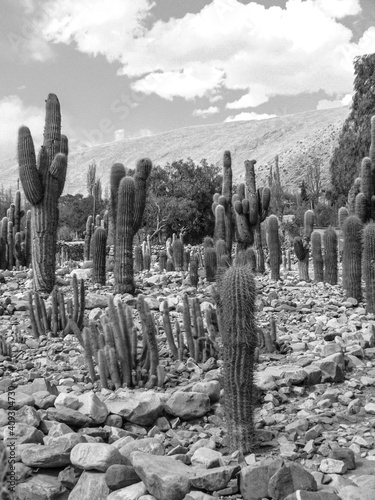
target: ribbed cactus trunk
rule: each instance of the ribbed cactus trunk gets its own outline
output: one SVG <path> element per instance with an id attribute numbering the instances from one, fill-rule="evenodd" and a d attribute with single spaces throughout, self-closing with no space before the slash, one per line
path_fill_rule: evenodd
<path id="1" fill-rule="evenodd" d="M 362 235 L 363 225 L 358 217 L 353 215 L 348 217 L 344 223 L 343 228 L 343 233 L 344 239 L 342 265 L 343 275 L 343 287 L 347 297 L 353 297 L 359 301 L 362 300 L 361 277 L 362 243 Z"/>
<path id="2" fill-rule="evenodd" d="M 93 283 L 97 283 L 101 285 L 105 285 L 106 281 L 106 251 L 107 233 L 103 227 L 97 227 L 94 232 L 92 239 L 91 245 L 93 265 Z"/>
<path id="3" fill-rule="evenodd" d="M 58 200 L 63 191 L 66 177 L 68 146 L 67 138 L 61 135 L 61 121 L 60 106 L 57 96 L 53 94 L 49 94 L 46 104 L 46 116 L 43 145 L 36 161 L 33 141 L 29 130 L 26 126 L 19 129 L 18 155 L 20 178 L 26 197 L 31 204 L 32 262 L 34 287 L 37 291 L 51 293 L 55 283 L 55 268 L 58 219 Z"/>
<path id="4" fill-rule="evenodd" d="M 277 281 L 280 279 L 281 250 L 280 240 L 279 235 L 279 224 L 278 219 L 275 215 L 271 215 L 268 220 L 268 244 L 270 261 L 271 275 L 271 279 Z"/>
<path id="5" fill-rule="evenodd" d="M 229 446 L 234 450 L 240 450 L 245 454 L 255 450 L 255 435 L 253 414 L 255 397 L 254 390 L 254 380 L 255 352 L 257 344 L 257 337 L 254 314 L 255 308 L 255 281 L 249 266 L 238 266 L 227 269 L 219 284 L 220 306 L 220 316 L 222 320 L 221 330 L 223 344 L 224 370 L 224 405 L 229 437 Z"/>
<path id="6" fill-rule="evenodd" d="M 363 233 L 363 242 L 362 265 L 362 272 L 365 283 L 366 297 L 366 312 L 371 314 L 375 313 L 375 222 L 371 222 L 365 226 Z"/>
<path id="7" fill-rule="evenodd" d="M 322 246 L 321 235 L 318 231 L 314 231 L 311 236 L 312 257 L 313 261 L 314 277 L 314 282 L 324 282 L 324 264 L 322 250 Z"/>
<path id="8" fill-rule="evenodd" d="M 338 277 L 338 240 L 336 232 L 332 227 L 328 227 L 325 231 L 323 236 L 324 252 L 324 281 L 332 285 L 337 285 Z"/>

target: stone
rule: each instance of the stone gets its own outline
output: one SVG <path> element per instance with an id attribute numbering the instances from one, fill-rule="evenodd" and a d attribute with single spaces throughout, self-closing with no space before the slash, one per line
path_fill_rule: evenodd
<path id="1" fill-rule="evenodd" d="M 25 406 L 16 411 L 15 420 L 15 421 L 19 423 L 23 423 L 34 427 L 38 427 L 40 423 L 41 419 L 41 418 L 38 412 L 33 407 L 29 406 Z"/>
<path id="2" fill-rule="evenodd" d="M 196 467 L 202 467 L 200 468 L 210 469 L 222 465 L 223 458 L 221 453 L 217 451 L 211 449 L 211 448 L 202 447 L 197 449 L 191 457 L 191 464 Z"/>
<path id="3" fill-rule="evenodd" d="M 109 467 L 105 473 L 105 477 L 106 483 L 111 491 L 117 490 L 131 485 L 137 483 L 141 481 L 133 466 L 118 464 L 116 464 Z"/>
<path id="4" fill-rule="evenodd" d="M 74 488 L 83 472 L 82 470 L 71 465 L 70 465 L 64 469 L 59 473 L 58 478 L 62 485 L 66 488 L 70 490 Z"/>
<path id="5" fill-rule="evenodd" d="M 37 445 L 24 449 L 21 455 L 21 459 L 24 464 L 31 467 L 48 468 L 63 467 L 70 464 L 70 449 L 67 450 L 62 447 L 52 446 Z"/>
<path id="6" fill-rule="evenodd" d="M 49 380 L 45 378 L 36 378 L 30 383 L 23 385 L 19 385 L 16 389 L 16 393 L 20 392 L 32 396 L 37 392 L 44 391 L 48 392 L 52 395 L 58 396 L 58 392 L 56 386 L 51 384 Z"/>
<path id="7" fill-rule="evenodd" d="M 18 500 L 67 500 L 70 492 L 63 486 L 57 478 L 48 474 L 40 473 L 29 478 L 24 482 L 16 485 L 15 491 L 15 495 Z"/>
<path id="8" fill-rule="evenodd" d="M 370 496 L 364 496 L 363 493 L 359 487 L 353 485 L 348 485 L 340 489 L 340 500 L 372 500 L 374 499 L 373 492 L 370 493 Z"/>
<path id="9" fill-rule="evenodd" d="M 133 423 L 144 426 L 150 426 L 154 424 L 163 411 L 163 402 L 159 395 L 152 391 L 139 392 L 128 390 L 123 390 L 123 391 L 112 394 L 104 400 L 104 402 L 109 412 L 123 417 Z"/>
<path id="10" fill-rule="evenodd" d="M 328 474 L 334 473 L 335 474 L 343 474 L 347 471 L 347 466 L 345 462 L 341 460 L 337 460 L 330 458 L 326 458 L 321 461 L 319 469 L 322 472 Z"/>
<path id="11" fill-rule="evenodd" d="M 4 441 L 16 441 L 17 445 L 29 443 L 38 443 L 42 444 L 44 436 L 42 432 L 34 427 L 26 424 L 20 423 L 15 423 L 12 427 L 6 426 L 4 430 Z"/>
<path id="12" fill-rule="evenodd" d="M 161 456 L 164 455 L 165 451 L 163 443 L 159 439 L 153 438 L 144 438 L 142 439 L 133 440 L 118 449 L 123 459 L 122 463 L 126 465 L 131 465 L 131 454 L 135 451 L 140 451 L 148 454 Z"/>
<path id="13" fill-rule="evenodd" d="M 194 470 L 181 462 L 170 457 L 164 456 L 156 456 L 138 451 L 134 451 L 131 456 L 132 464 L 140 478 L 141 478 L 146 487 L 148 492 L 153 495 L 159 500 L 182 500 L 189 491 L 191 487 L 190 477 L 194 475 Z"/>
<path id="14" fill-rule="evenodd" d="M 108 496 L 106 500 L 141 500 L 141 498 L 145 496 L 147 492 L 147 488 L 143 482 L 138 483 L 134 484 L 121 489 L 115 491 L 111 493 Z M 151 496 L 150 500 L 156 498 Z M 150 497 L 149 495 L 146 496 Z"/>
<path id="15" fill-rule="evenodd" d="M 258 463 L 242 468 L 239 474 L 239 479 L 240 491 L 244 499 L 245 500 L 262 500 L 263 498 L 268 496 L 268 485 L 271 477 L 282 467 L 283 461 L 281 460 L 275 460 L 268 463 Z"/>
<path id="16" fill-rule="evenodd" d="M 69 408 L 59 407 L 57 408 L 49 408 L 47 411 L 48 417 L 59 422 L 67 424 L 68 426 L 77 427 L 82 427 L 91 424 L 91 419 L 80 412 Z"/>
<path id="17" fill-rule="evenodd" d="M 94 392 L 88 392 L 81 395 L 77 396 L 78 404 L 77 408 L 79 412 L 90 418 L 93 424 L 102 424 L 106 419 L 109 413 L 105 403 L 102 402 Z"/>
<path id="18" fill-rule="evenodd" d="M 76 395 L 72 393 L 60 393 L 57 397 L 55 401 L 55 407 L 58 408 L 62 407 L 63 408 L 69 408 L 73 410 L 77 409 L 79 405 L 79 401 Z"/>
<path id="19" fill-rule="evenodd" d="M 364 409 L 366 412 L 367 413 L 375 415 L 375 403 L 367 403 L 364 407 Z"/>
<path id="20" fill-rule="evenodd" d="M 70 451 L 78 444 L 87 442 L 86 437 L 78 433 L 70 432 L 59 436 L 51 436 L 49 435 L 44 438 L 44 444 L 47 446 L 62 448 L 66 451 Z"/>
<path id="21" fill-rule="evenodd" d="M 216 491 L 225 488 L 233 476 L 240 470 L 240 466 L 223 466 L 204 470 L 198 469 L 195 473 L 193 477 L 191 477 L 191 485 L 195 488 L 210 491 Z"/>
<path id="22" fill-rule="evenodd" d="M 70 457 L 72 465 L 85 470 L 96 470 L 104 472 L 112 465 L 122 463 L 122 457 L 119 451 L 111 445 L 103 443 L 82 443 L 77 445 L 72 449 Z"/>
<path id="23" fill-rule="evenodd" d="M 91 472 L 84 471 L 80 477 L 77 483 L 71 492 L 68 500 L 80 500 L 84 499 L 95 500 L 101 500 L 106 499 L 110 492 L 105 480 L 105 474 L 98 472 Z"/>
<path id="24" fill-rule="evenodd" d="M 301 490 L 297 490 L 297 491 L 287 496 L 284 500 L 340 500 L 340 497 L 335 493 L 327 491 L 322 491 L 314 492 Z"/>
<path id="25" fill-rule="evenodd" d="M 355 469 L 355 455 L 353 451 L 349 448 L 336 448 L 332 449 L 327 458 L 331 458 L 335 460 L 339 460 L 344 462 L 345 463 L 348 470 L 352 470 Z"/>
<path id="26" fill-rule="evenodd" d="M 321 377 L 321 383 L 332 382 L 342 382 L 344 379 L 344 366 L 345 368 L 344 355 L 341 353 L 336 353 L 317 361 L 313 361 L 314 365 L 318 366 L 322 372 Z"/>
<path id="27" fill-rule="evenodd" d="M 256 372 L 254 375 L 254 381 L 257 387 L 264 391 L 271 391 L 277 389 L 277 385 L 276 384 L 274 375 L 264 370 L 265 371 Z"/>
<path id="28" fill-rule="evenodd" d="M 54 403 L 56 399 L 55 395 L 51 394 L 47 391 L 38 391 L 32 394 L 35 400 L 35 408 L 46 409 L 54 406 Z"/>
<path id="29" fill-rule="evenodd" d="M 292 462 L 288 465 L 281 467 L 270 479 L 268 487 L 268 494 L 275 500 L 283 500 L 288 495 L 299 489 L 310 491 L 317 491 L 317 486 L 316 481 L 312 474 L 306 470 L 301 465 Z"/>
<path id="30" fill-rule="evenodd" d="M 34 398 L 30 395 L 21 392 L 11 393 L 6 392 L 0 396 L 0 408 L 7 410 L 11 409 L 12 410 L 18 410 L 26 405 L 33 406 L 35 402 Z"/>
<path id="31" fill-rule="evenodd" d="M 205 381 L 199 382 L 192 387 L 192 392 L 196 392 L 200 393 L 205 394 L 209 397 L 211 403 L 213 403 L 219 400 L 221 387 L 219 382 L 216 380 L 212 380 L 207 382 Z"/>
<path id="32" fill-rule="evenodd" d="M 210 410 L 210 398 L 205 394 L 193 392 L 189 392 L 175 391 L 170 397 L 165 404 L 165 411 L 173 416 L 181 418 L 183 420 L 187 420 L 202 417 Z"/>

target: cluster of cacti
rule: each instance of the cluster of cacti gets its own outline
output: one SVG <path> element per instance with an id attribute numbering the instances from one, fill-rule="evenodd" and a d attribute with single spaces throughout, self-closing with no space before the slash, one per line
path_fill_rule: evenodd
<path id="1" fill-rule="evenodd" d="M 111 172 L 112 219 L 115 234 L 114 241 L 115 248 L 114 252 L 115 262 L 115 267 L 114 272 L 116 293 L 134 293 L 135 289 L 134 278 L 133 253 L 133 239 L 141 224 L 146 201 L 146 181 L 151 171 L 152 163 L 148 158 L 138 161 L 134 177 L 126 176 L 124 167 L 120 164 L 113 165 Z"/>
<path id="2" fill-rule="evenodd" d="M 303 239 L 299 236 L 295 237 L 293 243 L 294 247 L 294 251 L 296 255 L 298 260 L 299 278 L 304 281 L 309 281 L 309 274 L 308 270 L 309 262 L 309 257 L 310 241 L 315 219 L 315 213 L 311 210 L 306 210 L 304 217 L 304 224 Z"/>
<path id="3" fill-rule="evenodd" d="M 225 151 L 223 158 L 223 176 L 222 191 L 221 196 L 219 193 L 215 193 L 213 200 L 212 209 L 215 216 L 215 240 L 225 240 L 226 249 L 225 253 L 231 259 L 234 229 L 234 223 L 232 211 L 232 179 L 231 156 L 230 151 Z"/>
<path id="4" fill-rule="evenodd" d="M 0 224 L 0 269 L 7 269 L 12 270 L 14 266 L 18 269 L 25 266 L 29 266 L 31 262 L 31 212 L 27 211 L 24 230 L 20 228 L 23 226 L 21 222 L 24 212 L 21 208 L 21 195 L 20 191 L 16 191 L 15 198 L 15 203 L 12 203 L 7 211 L 7 216 L 3 218 Z"/>
<path id="5" fill-rule="evenodd" d="M 245 454 L 253 451 L 255 447 L 254 410 L 255 394 L 254 373 L 256 358 L 256 349 L 258 340 L 255 322 L 255 297 L 256 293 L 254 276 L 249 266 L 235 266 L 228 269 L 219 283 L 218 318 L 219 326 L 223 344 L 223 360 L 224 406 L 228 430 L 230 448 L 241 451 Z"/>
<path id="6" fill-rule="evenodd" d="M 243 250 L 254 244 L 254 248 L 257 260 L 257 271 L 263 273 L 265 269 L 264 254 L 262 246 L 261 229 L 261 224 L 267 217 L 271 196 L 271 192 L 269 187 L 256 189 L 255 168 L 256 160 L 245 161 L 245 174 L 246 184 L 241 183 L 238 187 L 237 193 L 232 198 L 232 202 L 236 215 L 236 221 L 237 239 L 239 250 Z"/>
<path id="7" fill-rule="evenodd" d="M 277 216 L 271 215 L 268 219 L 268 237 L 267 241 L 269 253 L 269 261 L 271 272 L 271 279 L 276 281 L 280 279 L 280 267 L 282 258 L 280 238 L 279 235 L 279 222 Z"/>
<path id="8" fill-rule="evenodd" d="M 8 357 L 11 358 L 12 356 L 12 347 L 10 343 L 7 343 L 5 337 L 4 338 L 1 334 L 0 337 L 0 356 Z"/>
<path id="9" fill-rule="evenodd" d="M 83 280 L 78 280 L 74 274 L 71 282 L 72 290 L 72 297 L 65 300 L 64 293 L 55 286 L 51 295 L 51 302 L 48 307 L 46 302 L 37 291 L 28 293 L 28 307 L 33 336 L 37 338 L 41 335 L 48 335 L 56 338 L 59 332 L 64 336 L 70 333 L 76 333 L 83 327 L 85 306 L 85 289 Z"/>
<path id="10" fill-rule="evenodd" d="M 46 103 L 46 117 L 44 133 L 44 141 L 37 161 L 33 142 L 29 128 L 22 126 L 19 131 L 18 148 L 18 157 L 20 178 L 26 198 L 32 204 L 31 217 L 33 282 L 36 290 L 50 293 L 55 285 L 55 262 L 58 221 L 58 200 L 64 189 L 67 167 L 68 141 L 66 137 L 61 134 L 61 121 L 60 106 L 57 96 L 49 93 Z"/>

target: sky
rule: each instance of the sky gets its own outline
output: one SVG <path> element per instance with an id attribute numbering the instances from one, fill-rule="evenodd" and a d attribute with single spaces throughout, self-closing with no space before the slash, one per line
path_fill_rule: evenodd
<path id="1" fill-rule="evenodd" d="M 50 0 L 0 0 L 0 157 L 15 157 L 16 151 L 17 129 L 26 124 L 31 130 L 36 146 L 41 145 L 44 123 L 44 102 L 50 92 L 57 94 L 61 104 L 63 133 L 67 134 L 74 149 L 121 139 L 147 136 L 182 127 L 240 120 L 263 119 L 306 111 L 350 104 L 353 87 L 353 60 L 356 56 L 375 52 L 375 0 Z"/>

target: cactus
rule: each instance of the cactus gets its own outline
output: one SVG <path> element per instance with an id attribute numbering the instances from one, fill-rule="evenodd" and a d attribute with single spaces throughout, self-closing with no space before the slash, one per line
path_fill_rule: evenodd
<path id="1" fill-rule="evenodd" d="M 235 261 L 235 265 L 238 266 L 246 265 L 250 265 L 250 268 L 254 273 L 256 269 L 256 257 L 255 252 L 253 248 L 248 248 L 245 250 L 241 250 L 237 253 Z"/>
<path id="2" fill-rule="evenodd" d="M 184 250 L 183 257 L 183 269 L 184 271 L 188 271 L 190 262 L 190 254 L 189 250 Z"/>
<path id="3" fill-rule="evenodd" d="M 214 248 L 214 240 L 210 237 L 205 237 L 203 241 L 203 247 L 206 248 Z"/>
<path id="4" fill-rule="evenodd" d="M 323 238 L 324 250 L 324 281 L 332 285 L 336 285 L 338 278 L 338 241 L 336 231 L 332 227 L 328 227 L 324 232 Z"/>
<path id="5" fill-rule="evenodd" d="M 255 352 L 257 345 L 257 333 L 255 323 L 255 298 L 256 292 L 253 274 L 248 266 L 236 266 L 228 269 L 221 280 L 219 288 L 220 303 L 221 331 L 223 345 L 224 371 L 224 406 L 228 428 L 230 446 L 235 450 L 239 450 L 246 454 L 252 452 L 256 446 L 255 439 L 254 420 L 253 416 L 255 396 L 254 378 Z"/>
<path id="6" fill-rule="evenodd" d="M 346 220 L 343 226 L 343 232 L 344 240 L 342 264 L 343 274 L 343 287 L 347 297 L 353 297 L 359 301 L 362 300 L 361 279 L 362 240 L 362 234 L 363 224 L 357 216 L 349 216 Z"/>
<path id="7" fill-rule="evenodd" d="M 190 264 L 189 272 L 190 278 L 190 282 L 192 286 L 197 287 L 199 279 L 198 273 L 199 265 L 199 258 L 198 254 L 194 253 L 191 257 Z"/>
<path id="8" fill-rule="evenodd" d="M 161 272 L 166 269 L 167 261 L 167 254 L 165 250 L 162 250 L 159 255 L 159 268 L 160 272 Z"/>
<path id="9" fill-rule="evenodd" d="M 311 235 L 313 231 L 314 222 L 315 216 L 313 210 L 306 210 L 304 217 L 304 230 L 303 239 L 299 236 L 294 238 L 293 247 L 298 260 L 299 279 L 305 281 L 309 281 L 308 264 L 309 266 L 309 247 Z"/>
<path id="10" fill-rule="evenodd" d="M 174 266 L 176 271 L 180 271 L 183 269 L 184 251 L 184 246 L 181 240 L 176 238 L 173 242 L 172 245 L 172 250 L 173 260 Z"/>
<path id="11" fill-rule="evenodd" d="M 36 162 L 33 141 L 29 129 L 23 126 L 19 129 L 18 150 L 19 173 L 25 195 L 32 206 L 32 261 L 34 286 L 36 290 L 50 293 L 54 287 L 55 281 L 56 245 L 58 221 L 58 200 L 63 191 L 65 182 L 67 166 L 68 142 L 66 137 L 61 134 L 61 123 L 60 104 L 55 94 L 49 94 L 46 103 L 46 117 L 43 146 Z"/>
<path id="12" fill-rule="evenodd" d="M 345 207 L 340 207 L 338 211 L 338 217 L 339 229 L 342 230 L 343 223 L 344 223 L 346 219 L 349 215 L 348 209 Z"/>
<path id="13" fill-rule="evenodd" d="M 91 245 L 93 265 L 93 283 L 97 283 L 101 285 L 105 285 L 106 281 L 106 251 L 107 233 L 103 227 L 98 226 L 95 230 L 92 239 Z"/>
<path id="14" fill-rule="evenodd" d="M 14 258 L 14 239 L 13 226 L 13 222 L 9 220 L 8 225 L 7 245 L 8 249 L 8 267 L 11 271 L 12 270 L 14 265 L 15 265 Z"/>
<path id="15" fill-rule="evenodd" d="M 268 244 L 270 261 L 271 275 L 271 280 L 279 281 L 280 277 L 281 251 L 281 249 L 279 234 L 279 222 L 277 216 L 271 215 L 268 219 Z"/>
<path id="16" fill-rule="evenodd" d="M 215 281 L 216 277 L 217 263 L 217 258 L 216 253 L 214 248 L 210 247 L 206 247 L 204 253 L 204 257 L 206 276 L 206 281 L 211 282 Z"/>
<path id="17" fill-rule="evenodd" d="M 21 220 L 24 215 L 24 211 L 22 210 L 21 209 L 21 193 L 18 189 L 15 194 L 15 200 L 14 221 L 14 233 L 20 232 L 21 230 Z"/>
<path id="18" fill-rule="evenodd" d="M 217 240 L 224 240 L 224 242 L 226 237 L 225 228 L 225 211 L 226 211 L 224 206 L 220 204 L 218 204 L 215 209 L 215 230 L 214 232 L 216 241 Z"/>
<path id="19" fill-rule="evenodd" d="M 116 293 L 129 293 L 133 294 L 135 290 L 134 280 L 133 257 L 133 239 L 135 234 L 139 229 L 141 223 L 146 200 L 146 181 L 151 171 L 152 165 L 150 160 L 146 158 L 138 161 L 134 177 L 126 176 L 122 178 L 118 187 L 118 192 L 117 211 L 115 233 L 115 287 Z"/>
<path id="20" fill-rule="evenodd" d="M 168 301 L 164 299 L 163 304 L 163 323 L 164 329 L 167 339 L 168 344 L 173 357 L 176 361 L 178 358 L 178 350 L 175 344 L 171 325 L 169 312 Z"/>
<path id="21" fill-rule="evenodd" d="M 353 185 L 350 189 L 348 195 L 348 209 L 349 215 L 354 215 L 355 213 L 355 200 L 358 193 L 360 192 L 361 188 L 361 178 L 356 178 L 356 179 L 353 184 Z"/>
<path id="22" fill-rule="evenodd" d="M 151 255 L 147 248 L 146 250 L 143 254 L 143 268 L 146 270 L 150 270 L 151 264 Z"/>
<path id="23" fill-rule="evenodd" d="M 375 222 L 371 222 L 365 226 L 363 232 L 363 242 L 362 265 L 362 272 L 365 283 L 366 301 L 366 313 L 375 314 Z"/>
<path id="24" fill-rule="evenodd" d="M 366 198 L 364 193 L 360 192 L 361 193 L 358 193 L 355 199 L 355 214 L 360 220 L 363 224 L 365 224 L 367 220 L 368 214 L 368 206 Z"/>
<path id="25" fill-rule="evenodd" d="M 113 240 L 115 240 L 115 235 L 117 216 L 118 191 L 120 183 L 122 179 L 126 174 L 125 166 L 121 163 L 116 163 L 112 165 L 110 175 L 110 183 L 111 213 L 111 217 L 113 236 Z"/>
<path id="26" fill-rule="evenodd" d="M 28 266 L 30 265 L 32 260 L 31 249 L 31 210 L 28 210 L 26 214 L 25 238 L 25 265 Z"/>
<path id="27" fill-rule="evenodd" d="M 135 271 L 138 272 L 139 272 L 143 271 L 144 267 L 143 262 L 143 257 L 142 248 L 140 245 L 136 245 L 134 248 L 134 257 L 135 263 L 134 261 L 135 267 Z"/>
<path id="28" fill-rule="evenodd" d="M 322 246 L 321 235 L 318 231 L 313 231 L 311 237 L 312 257 L 313 261 L 314 277 L 315 282 L 324 282 L 324 264 L 322 250 Z"/>
<path id="29" fill-rule="evenodd" d="M 171 259 L 167 259 L 166 267 L 166 271 L 169 272 L 173 272 L 175 270 L 173 260 Z"/>
<path id="30" fill-rule="evenodd" d="M 8 252 L 8 218 L 4 217 L 1 222 L 0 233 L 0 269 L 4 270 L 8 269 L 8 256 L 7 258 Z"/>
<path id="31" fill-rule="evenodd" d="M 86 227 L 84 245 L 84 260 L 88 261 L 89 259 L 90 261 L 91 253 L 91 242 L 93 227 L 93 218 L 91 214 L 87 219 L 86 223 Z"/>

